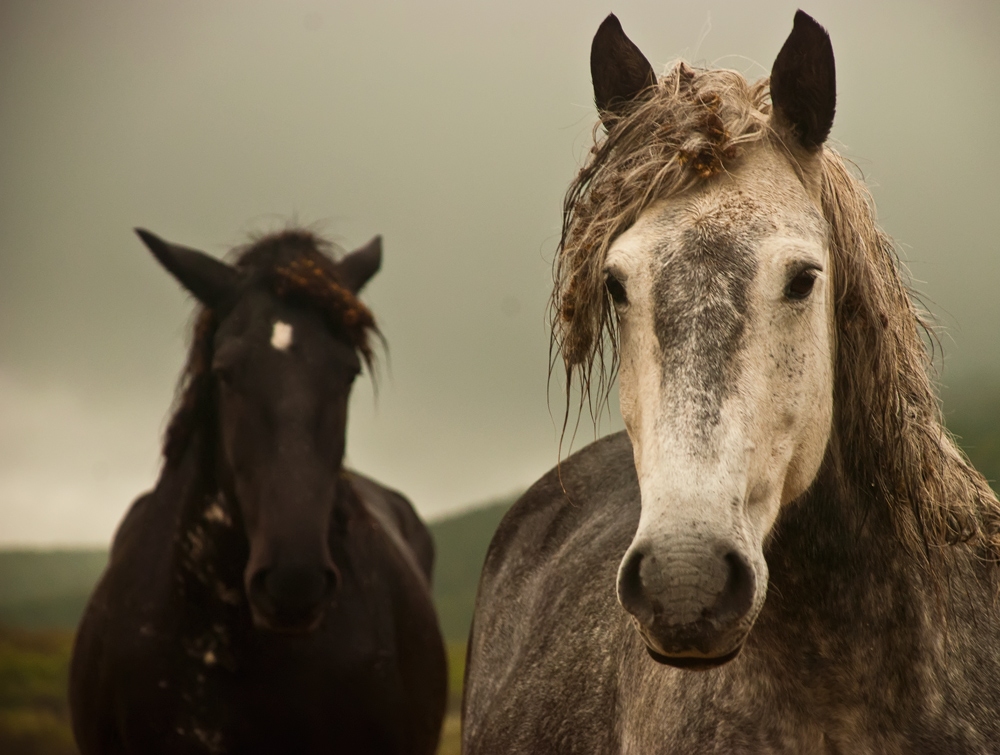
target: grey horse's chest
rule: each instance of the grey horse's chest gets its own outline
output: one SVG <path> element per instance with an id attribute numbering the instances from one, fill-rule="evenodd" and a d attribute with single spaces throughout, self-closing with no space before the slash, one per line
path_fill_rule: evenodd
<path id="1" fill-rule="evenodd" d="M 633 660 L 643 668 L 620 687 L 619 750 L 623 755 L 729 753 L 820 755 L 900 755 L 919 752 L 985 752 L 983 738 L 970 727 L 956 727 L 945 712 L 931 703 L 936 690 L 914 682 L 906 700 L 890 690 L 891 684 L 856 686 L 858 676 L 851 673 L 809 678 L 807 674 L 750 668 L 743 672 L 731 669 L 724 674 L 679 672 L 643 664 L 637 653 Z M 848 690 L 847 679 L 852 677 L 855 683 Z"/>

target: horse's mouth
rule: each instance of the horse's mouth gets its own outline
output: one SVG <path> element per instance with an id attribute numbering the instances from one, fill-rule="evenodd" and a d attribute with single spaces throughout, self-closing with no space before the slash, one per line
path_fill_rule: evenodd
<path id="1" fill-rule="evenodd" d="M 725 654 L 711 657 L 695 656 L 675 656 L 665 655 L 653 649 L 648 643 L 644 642 L 647 653 L 653 660 L 661 664 L 681 669 L 699 671 L 710 670 L 722 666 L 736 658 L 744 647 L 742 642 L 733 650 Z"/>
<path id="2" fill-rule="evenodd" d="M 324 612 L 320 611 L 308 617 L 297 617 L 293 620 L 286 617 L 269 616 L 253 608 L 252 612 L 253 624 L 257 630 L 274 634 L 291 635 L 305 635 L 316 631 L 322 623 Z"/>

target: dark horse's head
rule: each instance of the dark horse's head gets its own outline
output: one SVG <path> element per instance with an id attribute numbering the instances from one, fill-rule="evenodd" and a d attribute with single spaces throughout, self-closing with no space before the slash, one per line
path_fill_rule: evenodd
<path id="1" fill-rule="evenodd" d="M 318 626 L 338 587 L 339 571 L 330 554 L 329 534 L 336 503 L 347 487 L 341 476 L 350 385 L 371 356 L 368 337 L 375 327 L 370 312 L 355 296 L 381 265 L 381 238 L 335 262 L 324 251 L 326 243 L 306 231 L 288 231 L 263 238 L 242 251 L 231 266 L 201 252 L 172 245 L 143 230 L 136 231 L 160 263 L 205 307 L 198 319 L 181 405 L 167 433 L 166 464 L 178 464 L 196 426 L 210 425 L 217 485 L 244 526 L 250 552 L 242 578 L 256 627 L 279 631 L 309 631 Z"/>

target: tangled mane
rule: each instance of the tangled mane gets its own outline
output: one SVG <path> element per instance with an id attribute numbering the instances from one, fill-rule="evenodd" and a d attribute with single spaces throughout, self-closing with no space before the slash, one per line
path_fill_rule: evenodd
<path id="1" fill-rule="evenodd" d="M 381 337 L 371 311 L 341 280 L 334 257 L 335 246 L 330 242 L 304 229 L 290 229 L 278 233 L 252 238 L 249 244 L 235 249 L 230 253 L 234 266 L 243 276 L 243 288 L 266 289 L 287 303 L 321 312 L 331 331 L 351 344 L 361 356 L 371 374 L 374 363 L 371 335 Z M 195 316 L 192 340 L 186 365 L 178 384 L 176 407 L 166 430 L 163 452 L 168 467 L 178 464 L 200 420 L 207 415 L 211 398 L 211 368 L 216 330 L 219 323 L 216 312 L 201 306 Z"/>
<path id="2" fill-rule="evenodd" d="M 930 362 L 921 334 L 927 327 L 901 278 L 894 244 L 877 226 L 871 196 L 835 152 L 824 147 L 819 162 L 822 210 L 829 225 L 837 341 L 834 394 L 835 412 L 832 445 L 838 449 L 845 471 L 861 490 L 877 492 L 887 503 L 901 541 L 912 551 L 930 559 L 941 546 L 964 541 L 976 544 L 990 561 L 1000 561 L 1000 503 L 980 474 L 974 470 L 943 427 L 940 409 L 929 374 Z M 737 165 L 748 146 L 781 138 L 770 126 L 771 108 L 767 78 L 752 84 L 735 71 L 694 69 L 682 62 L 655 84 L 623 117 L 605 116 L 606 136 L 598 123 L 588 160 L 569 187 L 564 201 L 562 234 L 555 263 L 555 285 L 551 301 L 552 327 L 551 356 L 561 353 L 566 373 L 567 417 L 574 380 L 580 385 L 580 402 L 606 401 L 618 367 L 618 323 L 602 270 L 610 245 L 654 202 L 677 194 Z"/>

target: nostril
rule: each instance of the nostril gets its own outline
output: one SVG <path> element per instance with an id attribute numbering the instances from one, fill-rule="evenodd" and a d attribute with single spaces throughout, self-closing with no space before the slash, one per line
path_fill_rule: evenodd
<path id="1" fill-rule="evenodd" d="M 755 589 L 755 577 L 752 567 L 742 555 L 735 551 L 731 551 L 725 555 L 724 559 L 727 565 L 728 571 L 726 582 L 722 592 L 718 597 L 713 612 L 717 620 L 725 621 L 741 617 L 749 611 L 753 604 Z"/>
<path id="2" fill-rule="evenodd" d="M 264 579 L 264 587 L 268 595 L 279 609 L 293 611 L 315 605 L 326 591 L 327 576 L 325 570 L 298 566 L 287 566 L 272 569 Z"/>
<path id="3" fill-rule="evenodd" d="M 620 567 L 618 576 L 617 589 L 619 601 L 625 609 L 643 624 L 650 624 L 653 619 L 653 612 L 641 580 L 641 567 L 644 555 L 639 549 L 632 549 L 627 554 Z"/>

